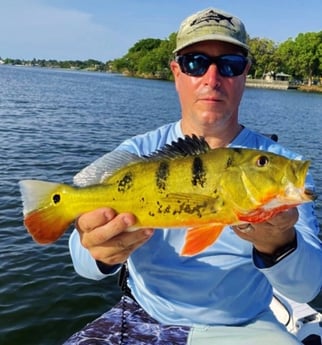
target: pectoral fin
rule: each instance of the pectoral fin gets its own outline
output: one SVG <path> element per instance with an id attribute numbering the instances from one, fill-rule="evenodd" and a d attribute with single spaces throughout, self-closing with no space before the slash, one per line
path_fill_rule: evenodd
<path id="1" fill-rule="evenodd" d="M 180 254 L 180 255 L 185 256 L 190 256 L 195 255 L 199 253 L 214 243 L 217 239 L 223 230 L 224 226 L 220 225 L 212 225 L 207 224 L 202 226 L 196 227 L 188 230 L 185 238 L 185 243 Z"/>

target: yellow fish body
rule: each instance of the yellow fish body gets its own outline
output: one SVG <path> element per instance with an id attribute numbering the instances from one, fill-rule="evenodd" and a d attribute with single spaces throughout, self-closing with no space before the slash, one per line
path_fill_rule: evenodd
<path id="1" fill-rule="evenodd" d="M 119 213 L 130 212 L 136 216 L 137 222 L 130 230 L 142 228 L 188 228 L 185 244 L 180 255 L 195 255 L 214 243 L 225 226 L 241 224 L 247 222 L 262 222 L 279 212 L 313 199 L 312 194 L 304 188 L 309 162 L 289 159 L 269 152 L 243 148 L 226 148 L 210 149 L 204 139 L 193 136 L 181 139 L 149 157 L 138 157 L 122 151 L 112 153 L 118 155 L 121 167 L 113 171 L 105 173 L 101 182 L 91 186 L 79 187 L 56 183 L 33 180 L 19 181 L 24 207 L 24 224 L 35 240 L 40 243 L 51 243 L 60 237 L 80 214 L 102 207 L 111 207 Z"/>

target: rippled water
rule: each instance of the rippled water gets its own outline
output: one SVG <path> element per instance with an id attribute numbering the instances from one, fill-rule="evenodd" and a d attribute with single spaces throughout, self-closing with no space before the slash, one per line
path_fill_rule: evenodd
<path id="1" fill-rule="evenodd" d="M 68 233 L 52 246 L 40 246 L 34 243 L 22 225 L 22 210 L 17 183 L 19 179 L 32 178 L 70 182 L 74 174 L 97 157 L 112 149 L 125 138 L 154 128 L 164 123 L 178 119 L 180 115 L 174 83 L 128 78 L 116 75 L 6 66 L 0 66 L 0 192 L 0 344 L 11 345 L 19 344 L 42 345 L 60 344 L 74 332 L 112 306 L 120 297 L 115 278 L 97 282 L 80 278 L 73 270 L 68 251 Z M 312 172 L 318 188 L 318 194 L 322 195 L 321 135 L 322 131 L 322 96 L 317 94 L 307 94 L 294 91 L 280 91 L 247 89 L 241 107 L 241 119 L 243 124 L 267 133 L 278 133 L 280 142 L 312 159 Z M 318 200 L 317 211 L 322 224 L 322 203 Z M 322 299 L 317 298 L 313 305 L 322 311 Z"/>

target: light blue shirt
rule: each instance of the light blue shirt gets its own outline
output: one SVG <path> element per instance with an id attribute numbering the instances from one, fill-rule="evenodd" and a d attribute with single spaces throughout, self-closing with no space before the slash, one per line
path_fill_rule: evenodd
<path id="1" fill-rule="evenodd" d="M 272 296 L 272 286 L 288 297 L 301 302 L 312 300 L 320 291 L 322 284 L 322 255 L 321 244 L 317 236 L 319 229 L 317 219 L 314 214 L 313 202 L 299 206 L 300 217 L 296 225 L 297 237 L 297 249 L 280 262 L 269 268 L 265 268 L 257 257 L 253 257 L 251 244 L 238 237 L 230 227 L 226 227 L 215 244 L 193 257 L 183 257 L 179 255 L 184 240 L 185 230 L 157 230 L 149 241 L 134 252 L 128 260 L 129 274 L 129 286 L 138 303 L 153 317 L 161 323 L 187 325 L 201 324 L 206 325 L 238 325 L 249 321 L 268 309 Z M 125 141 L 116 150 L 125 150 L 140 155 L 147 155 L 157 150 L 183 136 L 179 121 Z M 80 243 L 78 232 L 74 231 L 70 238 L 70 250 L 75 269 L 80 275 L 92 279 L 101 279 L 107 276 L 99 271 L 95 261 Z M 301 157 L 264 136 L 244 128 L 230 145 L 260 149 L 284 155 L 290 158 L 300 159 Z M 307 187 L 314 188 L 312 177 L 308 174 Z M 83 171 L 87 174 L 94 168 L 98 160 Z M 110 273 L 115 274 L 118 267 Z"/>

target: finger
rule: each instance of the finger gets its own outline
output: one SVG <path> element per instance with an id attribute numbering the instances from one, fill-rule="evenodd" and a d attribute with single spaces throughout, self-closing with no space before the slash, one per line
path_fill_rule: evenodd
<path id="1" fill-rule="evenodd" d="M 123 250 L 128 251 L 132 251 L 144 243 L 151 237 L 153 233 L 153 229 L 139 229 L 141 230 L 137 230 L 134 232 L 128 232 L 122 233 L 119 235 L 111 239 L 106 245 L 108 245 L 112 247 L 117 251 L 121 251 Z"/>
<path id="2" fill-rule="evenodd" d="M 81 234 L 81 241 L 83 246 L 88 249 L 94 246 L 100 245 L 112 239 L 128 230 L 129 227 L 135 224 L 136 220 L 134 215 L 125 213 L 116 216 L 110 220 L 107 217 L 104 224 L 95 228 L 88 232 Z"/>
<path id="3" fill-rule="evenodd" d="M 249 223 L 244 223 L 246 224 L 241 224 L 234 227 L 234 229 L 238 231 L 239 232 L 246 234 L 254 230 L 254 227 Z"/>
<path id="4" fill-rule="evenodd" d="M 113 209 L 109 208 L 100 208 L 93 211 L 88 212 L 81 215 L 76 219 L 75 224 L 76 229 L 80 232 L 89 232 L 96 228 L 101 226 L 105 224 L 116 216 L 116 212 Z"/>
<path id="5" fill-rule="evenodd" d="M 282 228 L 287 227 L 285 228 L 292 227 L 297 221 L 299 216 L 298 209 L 296 208 L 290 208 L 292 209 L 285 210 L 279 213 L 267 221 L 267 223 L 272 225 L 273 226 L 281 227 Z"/>
<path id="6" fill-rule="evenodd" d="M 127 260 L 131 253 L 148 241 L 153 234 L 153 229 L 143 229 L 128 233 L 123 233 L 108 241 L 101 245 L 102 246 L 93 247 L 91 251 L 92 256 L 97 260 L 109 265 L 113 265 L 121 263 Z"/>

